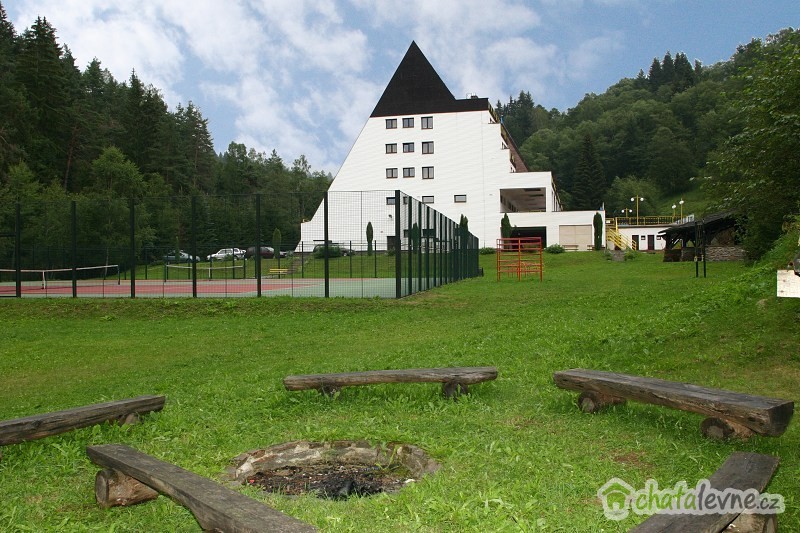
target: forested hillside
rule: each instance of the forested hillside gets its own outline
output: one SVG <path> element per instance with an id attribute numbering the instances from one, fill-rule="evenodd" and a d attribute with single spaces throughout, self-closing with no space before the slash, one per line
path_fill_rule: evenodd
<path id="1" fill-rule="evenodd" d="M 630 197 L 638 196 L 646 199 L 638 205 L 642 214 L 670 214 L 670 206 L 685 193 L 704 196 L 698 216 L 707 210 L 738 209 L 748 230 L 744 240 L 753 257 L 760 255 L 779 234 L 783 224 L 799 211 L 800 179 L 798 160 L 800 153 L 800 37 L 796 30 L 786 29 L 773 36 L 738 47 L 730 60 L 709 66 L 691 64 L 683 52 L 654 59 L 646 74 L 642 69 L 635 78 L 624 78 L 600 95 L 588 94 L 566 113 L 536 105 L 527 91 L 496 107 L 531 170 L 552 171 L 559 186 L 563 203 L 569 209 L 598 209 L 603 203 L 610 217 L 630 207 Z"/>
<path id="2" fill-rule="evenodd" d="M 560 188 L 562 203 L 569 209 L 605 209 L 611 217 L 630 207 L 630 196 L 646 198 L 639 206 L 641 214 L 670 214 L 670 205 L 685 194 L 703 198 L 692 206 L 693 212 L 736 208 L 747 227 L 746 243 L 753 256 L 759 256 L 798 210 L 800 78 L 800 36 L 792 29 L 739 47 L 728 61 L 708 66 L 690 62 L 685 53 L 667 53 L 633 78 L 624 78 L 600 95 L 588 94 L 568 112 L 543 108 L 525 91 L 496 107 L 531 170 L 552 171 Z M 311 217 L 332 176 L 313 170 L 303 156 L 288 166 L 274 150 L 268 155 L 232 142 L 224 154 L 215 154 L 206 119 L 191 101 L 169 110 L 159 91 L 132 71 L 128 80 L 116 81 L 97 58 L 81 69 L 46 18 L 39 18 L 18 34 L 0 3 L 0 212 L 7 211 L 13 200 L 45 201 L 202 195 L 212 208 L 217 195 L 260 193 L 284 197 L 263 230 L 282 229 L 287 243 L 299 238 L 299 221 Z"/>
<path id="3" fill-rule="evenodd" d="M 207 203 L 213 204 L 215 195 L 281 192 L 287 220 L 273 220 L 271 226 L 283 227 L 287 239 L 299 239 L 297 220 L 312 216 L 332 177 L 328 173 L 311 171 L 310 165 L 302 156 L 288 166 L 275 151 L 265 154 L 232 142 L 224 154 L 215 154 L 207 120 L 191 101 L 169 110 L 158 89 L 140 79 L 134 70 L 127 81 L 118 82 L 97 58 L 82 69 L 78 67 L 67 45 L 58 43 L 57 31 L 44 17 L 36 19 L 29 28 L 18 34 L 0 3 L 0 192 L 1 210 L 8 211 L 12 200 L 57 202 L 64 199 L 100 201 L 111 198 L 164 197 L 174 195 L 205 195 Z"/>

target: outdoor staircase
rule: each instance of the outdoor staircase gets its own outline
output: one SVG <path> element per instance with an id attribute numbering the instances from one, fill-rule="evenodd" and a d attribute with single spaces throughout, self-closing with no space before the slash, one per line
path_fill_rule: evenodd
<path id="1" fill-rule="evenodd" d="M 631 248 L 631 244 L 628 238 L 620 233 L 617 228 L 607 224 L 606 228 L 607 240 L 613 243 L 617 247 L 622 250 L 626 250 Z"/>

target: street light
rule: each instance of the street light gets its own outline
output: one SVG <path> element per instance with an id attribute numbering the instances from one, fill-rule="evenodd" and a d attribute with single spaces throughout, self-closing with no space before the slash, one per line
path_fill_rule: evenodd
<path id="1" fill-rule="evenodd" d="M 677 206 L 678 205 L 674 204 L 672 206 L 673 213 L 672 214 L 672 221 L 675 222 L 675 211 Z"/>
<path id="2" fill-rule="evenodd" d="M 680 220 L 683 220 L 683 210 L 684 200 L 681 198 L 680 202 L 679 200 L 680 210 Z"/>
<path id="3" fill-rule="evenodd" d="M 637 196 L 635 197 L 631 197 L 629 201 L 634 202 L 635 200 L 636 214 L 636 225 L 639 225 L 639 202 L 646 200 L 642 197 Z"/>

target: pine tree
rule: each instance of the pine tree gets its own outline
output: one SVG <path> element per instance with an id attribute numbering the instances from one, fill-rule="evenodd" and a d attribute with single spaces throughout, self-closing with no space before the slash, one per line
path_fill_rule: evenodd
<path id="1" fill-rule="evenodd" d="M 681 92 L 695 85 L 695 73 L 688 59 L 684 53 L 678 53 L 675 58 L 674 67 L 674 78 L 672 84 L 674 94 L 675 93 Z"/>
<path id="2" fill-rule="evenodd" d="M 587 134 L 584 138 L 579 155 L 576 171 L 575 185 L 572 192 L 574 208 L 580 210 L 599 209 L 602 203 L 602 199 L 606 191 L 606 184 L 603 169 L 591 135 Z"/>
<path id="3" fill-rule="evenodd" d="M 672 84 L 674 80 L 675 76 L 675 70 L 674 61 L 670 52 L 667 51 L 661 63 L 662 79 L 662 84 Z"/>
<path id="4" fill-rule="evenodd" d="M 650 83 L 650 89 L 652 92 L 656 92 L 663 82 L 663 78 L 661 64 L 656 57 L 654 58 L 651 64 L 648 75 L 649 85 Z"/>
<path id="5" fill-rule="evenodd" d="M 28 102 L 32 111 L 33 124 L 36 133 L 28 144 L 29 162 L 40 180 L 48 181 L 59 180 L 64 175 L 68 138 L 67 103 L 67 80 L 64 67 L 61 62 L 62 49 L 57 42 L 55 29 L 45 18 L 39 17 L 31 27 L 25 31 L 21 39 L 16 73 L 17 79 L 24 87 Z"/>

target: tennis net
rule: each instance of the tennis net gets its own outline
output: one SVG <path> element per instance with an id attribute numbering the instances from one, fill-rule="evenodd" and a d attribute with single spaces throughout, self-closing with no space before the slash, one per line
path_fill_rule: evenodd
<path id="1" fill-rule="evenodd" d="M 119 265 L 103 265 L 99 266 L 93 266 L 70 268 L 44 269 L 20 269 L 21 282 L 28 288 L 39 286 L 46 291 L 49 287 L 71 285 L 74 271 L 77 282 L 81 285 L 105 283 L 109 281 L 121 284 L 121 277 Z M 0 285 L 6 286 L 16 284 L 16 269 L 0 269 Z"/>

